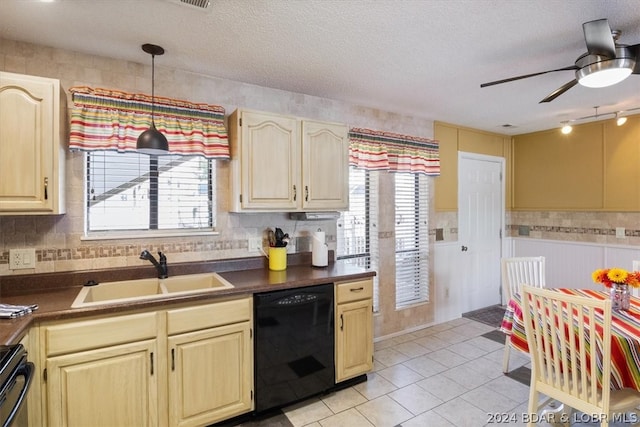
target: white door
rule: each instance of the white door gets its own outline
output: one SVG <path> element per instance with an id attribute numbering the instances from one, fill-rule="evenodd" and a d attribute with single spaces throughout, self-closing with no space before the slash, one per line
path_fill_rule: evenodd
<path id="1" fill-rule="evenodd" d="M 460 257 L 462 263 L 461 274 L 462 289 L 457 293 L 462 297 L 461 305 L 464 313 L 470 311 L 501 303 L 500 289 L 501 285 L 500 278 L 501 241 L 504 213 L 504 188 L 502 180 L 502 173 L 504 166 L 504 158 L 459 152 L 459 194 L 458 198 Z"/>

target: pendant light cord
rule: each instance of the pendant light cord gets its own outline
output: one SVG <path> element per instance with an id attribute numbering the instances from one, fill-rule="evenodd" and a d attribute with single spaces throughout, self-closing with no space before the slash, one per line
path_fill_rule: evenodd
<path id="1" fill-rule="evenodd" d="M 152 125 L 155 129 L 154 112 L 154 107 L 155 101 L 154 103 L 155 93 L 155 89 L 154 91 L 155 85 L 155 54 L 152 54 L 152 106 L 151 111 Z"/>

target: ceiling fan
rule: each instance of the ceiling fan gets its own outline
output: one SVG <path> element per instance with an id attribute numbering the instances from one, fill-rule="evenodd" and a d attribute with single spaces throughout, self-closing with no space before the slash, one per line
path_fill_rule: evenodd
<path id="1" fill-rule="evenodd" d="M 640 74 L 640 44 L 630 46 L 616 43 L 621 34 L 619 30 L 611 30 L 607 19 L 600 19 L 583 23 L 583 29 L 587 52 L 577 58 L 574 64 L 566 67 L 529 74 L 504 79 L 480 84 L 481 88 L 559 71 L 575 70 L 575 78 L 552 92 L 539 102 L 541 103 L 550 102 L 567 91 L 578 83 L 588 87 L 603 87 L 615 84 L 623 80 L 631 74 Z"/>

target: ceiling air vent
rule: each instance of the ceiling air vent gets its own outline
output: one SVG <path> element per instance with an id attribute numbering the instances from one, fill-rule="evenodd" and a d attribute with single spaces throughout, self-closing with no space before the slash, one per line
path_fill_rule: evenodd
<path id="1" fill-rule="evenodd" d="M 170 2 L 190 7 L 199 9 L 206 10 L 209 8 L 211 0 L 169 0 Z"/>

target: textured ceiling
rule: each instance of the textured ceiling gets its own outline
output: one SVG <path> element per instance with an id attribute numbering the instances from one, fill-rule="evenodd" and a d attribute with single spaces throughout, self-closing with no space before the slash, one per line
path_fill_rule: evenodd
<path id="1" fill-rule="evenodd" d="M 586 51 L 581 23 L 607 17 L 612 28 L 622 30 L 621 43 L 640 44 L 640 0 L 376 0 L 212 0 L 208 10 L 177 4 L 175 0 L 56 0 L 48 3 L 35 0 L 0 0 L 0 37 L 145 63 L 150 59 L 139 47 L 146 42 L 162 45 L 167 53 L 155 64 L 253 84 L 323 97 L 365 106 L 507 134 L 517 134 L 557 127 L 561 121 L 594 115 L 596 105 L 600 114 L 640 107 L 640 75 L 632 75 L 622 83 L 608 88 L 590 89 L 578 85 L 549 104 L 537 103 L 545 96 L 574 77 L 573 71 L 563 71 L 482 89 L 483 82 L 572 65 L 577 57 Z"/>

